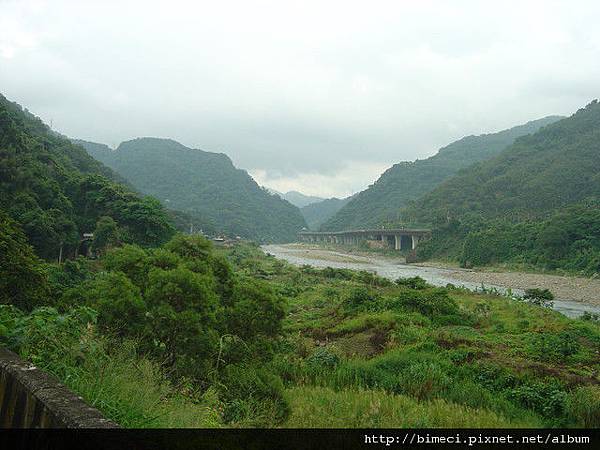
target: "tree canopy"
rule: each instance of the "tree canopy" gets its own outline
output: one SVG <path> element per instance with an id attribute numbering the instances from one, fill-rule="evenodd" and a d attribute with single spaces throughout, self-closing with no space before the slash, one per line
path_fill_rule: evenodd
<path id="1" fill-rule="evenodd" d="M 399 222 L 406 224 L 427 224 L 434 227 L 433 240 L 420 246 L 419 252 L 423 258 L 445 256 L 458 259 L 465 265 L 482 265 L 504 262 L 522 263 L 550 269 L 560 268 L 591 275 L 600 272 L 600 110 L 600 104 L 594 101 L 570 117 L 549 125 L 532 135 L 520 138 L 511 146 L 495 157 L 465 169 L 413 203 L 401 212 Z"/>
<path id="2" fill-rule="evenodd" d="M 83 233 L 93 233 L 100 218 L 111 217 L 115 222 L 123 241 L 148 246 L 157 245 L 169 239 L 174 231 L 167 213 L 157 200 L 147 197 L 142 197 L 125 185 L 119 182 L 120 178 L 110 169 L 88 155 L 84 149 L 52 131 L 40 120 L 19 106 L 0 96 L 0 207 L 19 224 L 38 255 L 47 259 L 57 259 L 62 249 L 63 255 L 71 255 L 77 251 Z"/>

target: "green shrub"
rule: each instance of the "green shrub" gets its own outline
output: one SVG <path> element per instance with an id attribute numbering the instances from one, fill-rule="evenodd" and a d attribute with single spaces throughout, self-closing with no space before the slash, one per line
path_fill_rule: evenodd
<path id="1" fill-rule="evenodd" d="M 552 308 L 553 306 L 554 295 L 547 289 L 542 289 L 532 288 L 530 289 L 526 289 L 523 298 L 526 301 L 532 304 L 548 308 Z"/>
<path id="2" fill-rule="evenodd" d="M 398 278 L 395 282 L 397 285 L 413 289 L 419 290 L 427 288 L 431 286 L 422 278 L 418 276 L 413 277 L 405 278 Z"/>
<path id="3" fill-rule="evenodd" d="M 430 289 L 432 290 L 420 291 L 411 290 L 403 292 L 399 297 L 388 302 L 388 305 L 392 308 L 399 306 L 409 310 L 415 311 L 429 317 L 444 315 L 455 315 L 459 313 L 458 305 L 455 300 L 449 297 L 445 289 Z"/>
<path id="4" fill-rule="evenodd" d="M 306 360 L 307 364 L 313 368 L 322 369 L 330 369 L 334 368 L 339 364 L 340 360 L 339 356 L 326 347 L 318 347 Z"/>
<path id="5" fill-rule="evenodd" d="M 290 414 L 289 406 L 283 395 L 283 384 L 280 378 L 264 369 L 248 365 L 228 365 L 221 374 L 219 395 L 224 405 L 223 419 L 227 422 L 247 426 L 272 426 L 282 422 Z"/>
<path id="6" fill-rule="evenodd" d="M 550 361 L 559 362 L 570 356 L 574 355 L 579 352 L 581 346 L 575 333 L 568 330 L 557 333 L 546 332 L 536 333 L 530 333 L 528 341 L 527 349 L 530 354 L 541 361 Z"/>
<path id="7" fill-rule="evenodd" d="M 355 272 L 354 280 L 371 286 L 386 287 L 393 285 L 391 281 L 386 278 L 378 276 L 377 274 L 368 271 L 363 270 Z"/>
<path id="8" fill-rule="evenodd" d="M 510 399 L 524 407 L 532 410 L 547 418 L 558 420 L 558 422 L 551 425 L 560 426 L 566 425 L 562 422 L 566 406 L 567 394 L 559 383 L 551 381 L 548 382 L 534 381 L 525 382 L 511 389 L 507 392 Z"/>
<path id="9" fill-rule="evenodd" d="M 575 425 L 587 428 L 600 428 L 600 386 L 582 386 L 569 393 L 566 403 L 567 412 L 570 418 L 574 419 Z"/>
<path id="10" fill-rule="evenodd" d="M 378 303 L 378 297 L 371 291 L 367 288 L 362 286 L 353 289 L 348 296 L 345 297 L 342 303 L 345 310 L 351 312 L 358 311 L 375 310 Z"/>
<path id="11" fill-rule="evenodd" d="M 65 292 L 61 300 L 62 306 L 66 308 L 70 305 L 86 305 L 98 312 L 98 325 L 105 329 L 123 336 L 139 336 L 144 329 L 146 305 L 141 296 L 140 289 L 136 286 L 121 272 L 102 272 L 92 279 L 84 282 L 80 285 Z"/>
<path id="12" fill-rule="evenodd" d="M 600 323 L 600 314 L 596 313 L 590 313 L 589 311 L 585 311 L 581 317 L 580 318 L 581 320 L 586 321 L 592 322 L 596 322 Z"/>
<path id="13" fill-rule="evenodd" d="M 316 272 L 325 278 L 337 279 L 348 280 L 353 280 L 355 272 L 349 269 L 327 267 L 323 269 Z"/>

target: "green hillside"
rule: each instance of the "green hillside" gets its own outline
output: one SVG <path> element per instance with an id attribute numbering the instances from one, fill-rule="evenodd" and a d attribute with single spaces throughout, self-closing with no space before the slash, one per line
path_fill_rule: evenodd
<path id="1" fill-rule="evenodd" d="M 10 216 L 22 229 L 39 256 L 50 259 L 57 258 L 62 246 L 64 257 L 73 254 L 79 245 L 83 233 L 92 233 L 99 229 L 107 239 L 123 242 L 133 242 L 143 245 L 157 245 L 169 239 L 174 230 L 163 207 L 154 199 L 141 197 L 125 185 L 114 182 L 119 179 L 111 170 L 88 155 L 84 149 L 52 131 L 38 118 L 0 95 L 0 209 Z"/>
<path id="2" fill-rule="evenodd" d="M 600 271 L 600 104 L 594 101 L 570 117 L 550 125 L 532 135 L 520 138 L 510 147 L 496 157 L 466 169 L 417 201 L 402 213 L 404 223 L 427 223 L 436 226 L 434 240 L 420 250 L 425 257 L 444 255 L 460 259 L 466 264 L 483 264 L 506 261 L 515 261 L 551 268 L 564 268 L 592 274 Z"/>
<path id="3" fill-rule="evenodd" d="M 487 159 L 497 154 L 513 143 L 518 137 L 532 133 L 543 127 L 560 119 L 556 116 L 551 116 L 537 120 L 496 133 L 465 137 L 439 150 L 437 154 L 427 159 L 410 162 L 402 162 L 395 165 L 382 174 L 380 178 L 366 190 L 359 193 L 333 217 L 322 225 L 323 230 L 338 230 L 362 228 L 376 226 L 397 220 L 399 210 L 413 200 L 426 193 L 462 169 L 476 162 Z"/>
<path id="4" fill-rule="evenodd" d="M 301 211 L 307 223 L 308 227 L 312 230 L 317 230 L 321 225 L 332 217 L 353 198 L 351 196 L 344 199 L 334 198 L 326 199 L 313 203 L 307 205 L 301 208 Z"/>
<path id="5" fill-rule="evenodd" d="M 218 230 L 230 234 L 263 241 L 280 242 L 296 240 L 296 233 L 306 225 L 298 208 L 263 189 L 243 170 L 235 168 L 231 160 L 224 154 L 207 152 L 186 147 L 174 140 L 153 138 L 140 138 L 121 143 L 115 151 L 103 145 L 80 141 L 92 156 L 116 171 L 142 192 L 157 197 L 169 208 L 200 216 Z"/>

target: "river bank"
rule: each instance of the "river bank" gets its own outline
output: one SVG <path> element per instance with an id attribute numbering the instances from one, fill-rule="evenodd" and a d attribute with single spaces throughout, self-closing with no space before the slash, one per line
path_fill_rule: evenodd
<path id="1" fill-rule="evenodd" d="M 474 289 L 482 286 L 517 292 L 530 288 L 549 289 L 556 296 L 555 308 L 567 315 L 572 316 L 580 315 L 585 311 L 600 313 L 600 280 L 587 278 L 519 272 L 498 272 L 480 271 L 450 267 L 436 267 L 429 265 L 406 265 L 403 259 L 386 255 L 369 254 L 364 252 L 345 252 L 339 249 L 333 250 L 302 244 L 290 244 L 286 245 L 270 245 L 262 247 L 265 251 L 297 265 L 307 264 L 319 267 L 329 266 L 371 271 L 391 279 L 402 277 L 420 276 L 434 285 L 443 286 L 449 283 Z"/>

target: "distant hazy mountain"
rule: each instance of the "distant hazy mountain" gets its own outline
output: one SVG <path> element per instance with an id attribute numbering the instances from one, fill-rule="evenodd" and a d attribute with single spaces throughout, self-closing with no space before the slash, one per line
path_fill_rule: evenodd
<path id="1" fill-rule="evenodd" d="M 359 193 L 330 219 L 321 226 L 326 230 L 339 230 L 377 226 L 383 223 L 397 221 L 399 210 L 411 201 L 428 192 L 463 168 L 496 155 L 513 143 L 518 137 L 533 133 L 545 126 L 562 118 L 558 116 L 550 116 L 496 133 L 465 137 L 439 150 L 437 154 L 427 159 L 410 162 L 403 162 L 396 164 L 381 175 L 379 179 L 367 189 Z"/>
<path id="2" fill-rule="evenodd" d="M 261 187 L 244 170 L 236 169 L 227 155 L 188 148 L 173 140 L 153 138 L 140 138 L 121 143 L 115 151 L 104 145 L 82 141 L 78 141 L 91 155 L 123 176 L 136 188 L 159 199 L 169 208 L 198 215 L 206 219 L 218 229 L 230 234 L 263 241 L 281 242 L 295 240 L 297 232 L 305 226 L 305 222 L 298 208 Z"/>
<path id="3" fill-rule="evenodd" d="M 344 199 L 334 198 L 327 199 L 314 203 L 305 206 L 300 209 L 308 225 L 311 230 L 318 230 L 321 224 L 328 220 L 350 201 L 352 197 L 349 197 Z"/>
<path id="4" fill-rule="evenodd" d="M 286 193 L 282 193 L 273 189 L 268 188 L 269 191 L 280 196 L 282 198 L 286 200 L 299 208 L 302 208 L 308 205 L 324 200 L 323 198 L 315 196 L 311 196 L 303 194 L 297 191 L 289 191 Z"/>

